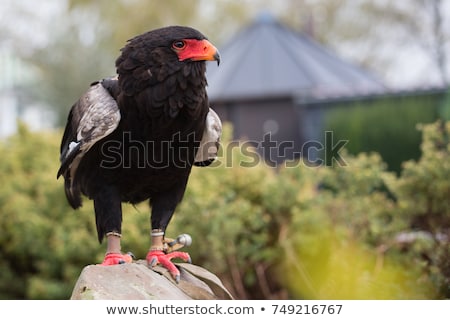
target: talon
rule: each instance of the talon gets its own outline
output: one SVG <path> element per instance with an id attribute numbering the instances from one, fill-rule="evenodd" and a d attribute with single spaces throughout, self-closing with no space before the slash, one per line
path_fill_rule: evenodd
<path id="1" fill-rule="evenodd" d="M 151 268 L 152 267 L 153 267 L 157 265 L 158 261 L 159 260 L 155 257 L 153 257 L 149 263 Z"/>
<path id="2" fill-rule="evenodd" d="M 173 251 L 175 252 L 168 253 L 167 256 L 169 259 L 170 260 L 176 258 L 178 258 L 184 261 L 189 263 L 189 261 L 191 261 L 190 255 L 188 253 L 179 251 Z"/>
<path id="3" fill-rule="evenodd" d="M 185 252 L 173 252 L 166 254 L 162 251 L 158 250 L 153 250 L 148 252 L 146 259 L 151 267 L 156 266 L 154 265 L 159 264 L 163 267 L 167 269 L 172 276 L 176 283 L 179 283 L 180 279 L 180 272 L 171 260 L 175 258 L 178 258 L 188 262 L 191 260 L 189 254 Z"/>

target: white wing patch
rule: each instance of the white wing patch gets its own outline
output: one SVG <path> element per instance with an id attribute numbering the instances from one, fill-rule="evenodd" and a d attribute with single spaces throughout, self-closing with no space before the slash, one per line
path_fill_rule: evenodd
<path id="1" fill-rule="evenodd" d="M 81 143 L 82 142 L 73 142 L 73 141 L 69 144 L 69 148 L 67 154 L 69 154 L 73 152 Z"/>

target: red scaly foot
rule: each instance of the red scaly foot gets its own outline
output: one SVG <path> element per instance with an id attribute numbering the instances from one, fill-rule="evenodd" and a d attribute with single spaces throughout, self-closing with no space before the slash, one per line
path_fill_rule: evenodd
<path id="1" fill-rule="evenodd" d="M 191 263 L 191 259 L 188 253 L 185 252 L 175 251 L 166 254 L 161 250 L 150 250 L 147 255 L 146 259 L 150 267 L 153 267 L 159 264 L 168 270 L 176 282 L 179 283 L 180 277 L 180 272 L 172 262 L 171 259 L 177 258 L 181 259 L 186 262 Z"/>
<path id="2" fill-rule="evenodd" d="M 100 265 L 104 266 L 122 264 L 127 263 L 131 263 L 133 259 L 133 255 L 130 253 L 125 254 L 117 253 L 108 253 L 107 255 L 106 253 L 104 260 Z"/>

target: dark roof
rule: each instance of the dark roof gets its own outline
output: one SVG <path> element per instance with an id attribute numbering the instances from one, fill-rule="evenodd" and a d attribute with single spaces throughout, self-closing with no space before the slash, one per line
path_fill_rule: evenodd
<path id="1" fill-rule="evenodd" d="M 375 77 L 359 67 L 344 61 L 304 34 L 298 33 L 281 24 L 266 14 L 258 19 L 231 39 L 224 47 L 219 49 L 222 59 L 220 67 L 208 63 L 207 76 L 209 85 L 208 92 L 211 101 L 261 98 L 293 96 L 311 101 L 324 99 L 374 94 L 385 91 L 384 85 Z"/>

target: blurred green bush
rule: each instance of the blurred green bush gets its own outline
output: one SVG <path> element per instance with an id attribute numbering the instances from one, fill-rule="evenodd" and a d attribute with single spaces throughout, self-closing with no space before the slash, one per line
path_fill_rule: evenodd
<path id="1" fill-rule="evenodd" d="M 246 159 L 238 148 L 227 149 L 231 129 L 227 126 L 222 150 L 226 150 L 212 167 L 194 168 L 184 199 L 167 231 L 168 237 L 187 232 L 193 236 L 193 245 L 188 249 L 195 264 L 202 265 L 218 275 L 238 299 L 298 298 L 317 299 L 423 299 L 450 298 L 450 202 L 450 143 L 450 123 L 437 122 L 422 126 L 422 155 L 419 160 L 406 162 L 399 176 L 387 170 L 386 165 L 378 154 L 343 155 L 349 166 L 311 168 L 300 161 L 298 166 L 274 170 L 261 163 L 251 167 L 240 166 Z M 61 180 L 56 180 L 61 132 L 31 133 L 21 125 L 18 134 L 0 143 L 0 271 L 0 299 L 67 299 L 82 268 L 86 265 L 101 262 L 105 249 L 97 243 L 92 203 L 86 199 L 81 210 L 74 211 L 67 205 Z M 123 251 L 132 251 L 140 259 L 144 258 L 149 245 L 149 210 L 145 203 L 137 206 L 124 205 Z"/>

